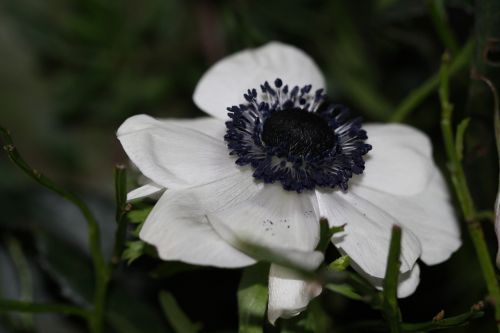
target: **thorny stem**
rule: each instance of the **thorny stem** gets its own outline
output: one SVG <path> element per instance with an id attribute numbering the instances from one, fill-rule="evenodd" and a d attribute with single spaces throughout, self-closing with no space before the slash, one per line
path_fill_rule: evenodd
<path id="1" fill-rule="evenodd" d="M 8 131 L 0 126 L 0 134 L 4 142 L 3 148 L 7 153 L 10 159 L 22 170 L 40 184 L 58 194 L 78 207 L 86 220 L 88 225 L 88 236 L 94 268 L 96 285 L 95 288 L 93 308 L 91 314 L 87 317 L 89 326 L 93 333 L 101 333 L 103 328 L 104 309 L 109 278 L 109 272 L 102 253 L 101 246 L 99 226 L 93 214 L 86 204 L 73 194 L 61 188 L 55 184 L 48 178 L 30 166 L 22 157 L 17 150 Z M 31 304 L 32 306 L 43 308 L 43 304 Z"/>
<path id="2" fill-rule="evenodd" d="M 488 250 L 481 225 L 478 220 L 478 215 L 471 195 L 468 187 L 464 171 L 455 148 L 455 142 L 452 126 L 452 118 L 453 106 L 449 100 L 449 55 L 444 53 L 441 69 L 439 74 L 440 82 L 439 91 L 442 113 L 441 123 L 443 138 L 449 163 L 448 167 L 451 175 L 451 179 L 463 214 L 466 222 L 468 231 L 474 245 L 481 269 L 485 280 L 489 295 L 493 302 L 498 331 L 500 332 L 500 290 L 497 279 L 491 256 Z"/>

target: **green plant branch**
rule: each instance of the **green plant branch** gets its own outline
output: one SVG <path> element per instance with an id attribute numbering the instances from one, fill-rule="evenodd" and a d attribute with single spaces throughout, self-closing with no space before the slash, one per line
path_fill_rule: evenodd
<path id="1" fill-rule="evenodd" d="M 14 300 L 0 299 L 0 311 L 8 312 L 13 311 L 27 313 L 44 313 L 53 312 L 65 314 L 70 315 L 75 315 L 83 318 L 88 319 L 91 314 L 88 310 L 80 307 L 70 305 L 49 303 L 36 303 L 21 301 Z"/>
<path id="2" fill-rule="evenodd" d="M 469 312 L 465 313 L 455 316 L 438 320 L 434 320 L 426 322 L 420 323 L 405 323 L 402 325 L 404 332 L 418 332 L 434 330 L 440 330 L 454 327 L 463 326 L 468 324 L 470 320 L 476 319 L 481 317 L 485 314 L 483 312 L 478 310 L 473 309 Z"/>
<path id="3" fill-rule="evenodd" d="M 489 295 L 493 302 L 495 309 L 495 316 L 499 333 L 500 331 L 500 290 L 492 260 L 485 241 L 482 227 L 478 220 L 477 212 L 467 184 L 465 174 L 455 147 L 456 147 L 452 122 L 453 105 L 449 102 L 449 79 L 450 75 L 449 54 L 444 54 L 441 69 L 439 73 L 440 83 L 439 90 L 439 94 L 442 112 L 441 124 L 444 142 L 448 159 L 448 166 L 450 173 L 452 182 L 464 217 L 466 222 L 468 231 L 474 245 L 479 262 L 487 287 Z"/>
<path id="4" fill-rule="evenodd" d="M 454 56 L 457 54 L 459 47 L 455 36 L 449 24 L 445 6 L 443 0 L 427 0 L 426 2 L 432 22 L 438 34 L 446 49 Z"/>
<path id="5" fill-rule="evenodd" d="M 430 321 L 419 323 L 401 323 L 402 332 L 424 332 L 437 330 L 441 330 L 468 325 L 470 321 L 482 317 L 484 312 L 473 308 L 468 312 L 442 319 L 434 319 Z M 384 321 L 367 321 L 345 327 L 347 332 L 355 329 L 359 330 L 368 331 L 366 330 L 381 332 L 387 332 L 387 325 Z"/>
<path id="6" fill-rule="evenodd" d="M 390 121 L 395 122 L 402 122 L 408 115 L 412 111 L 437 89 L 439 85 L 439 75 L 435 74 L 424 82 L 421 86 L 412 91 L 399 105 L 394 111 L 390 117 Z M 474 48 L 474 44 L 472 40 L 465 45 L 453 60 L 450 66 L 449 72 L 451 76 L 464 69 L 469 62 L 472 56 Z"/>
<path id="7" fill-rule="evenodd" d="M 86 220 L 88 225 L 88 236 L 95 273 L 95 281 L 96 285 L 95 289 L 93 309 L 93 315 L 89 317 L 89 325 L 93 333 L 101 333 L 103 324 L 105 301 L 109 276 L 107 267 L 101 249 L 100 233 L 98 224 L 93 214 L 86 204 L 73 194 L 61 188 L 55 184 L 48 178 L 30 166 L 22 157 L 15 146 L 9 131 L 0 126 L 0 134 L 4 142 L 3 148 L 7 153 L 12 162 L 28 175 L 40 184 L 58 194 L 78 207 Z"/>
<path id="8" fill-rule="evenodd" d="M 126 238 L 127 224 L 127 214 L 131 207 L 127 203 L 127 193 L 126 186 L 127 176 L 125 167 L 122 165 L 117 165 L 115 168 L 115 188 L 116 210 L 116 216 L 117 228 L 115 234 L 115 240 L 112 257 L 111 256 L 110 270 L 114 269 L 121 259 Z"/>
<path id="9" fill-rule="evenodd" d="M 385 316 L 388 322 L 391 333 L 398 333 L 402 332 L 401 325 L 401 315 L 397 300 L 397 290 L 400 265 L 401 235 L 401 227 L 394 225 L 392 229 L 391 239 L 386 270 L 383 286 L 383 298 L 382 307 Z"/>

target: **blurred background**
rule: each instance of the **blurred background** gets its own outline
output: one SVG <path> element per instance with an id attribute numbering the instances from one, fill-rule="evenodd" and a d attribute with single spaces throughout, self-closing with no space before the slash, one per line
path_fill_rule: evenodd
<path id="1" fill-rule="evenodd" d="M 465 57 L 464 65 L 458 67 L 452 81 L 452 101 L 455 105 L 455 118 L 472 117 L 471 126 L 466 137 L 464 160 L 477 204 L 481 209 L 492 210 L 497 188 L 498 163 L 495 151 L 490 97 L 481 84 L 470 80 L 468 60 L 476 58 L 474 49 L 464 56 L 467 41 L 482 38 L 473 27 L 477 22 L 474 2 L 465 0 L 434 1 L 408 0 L 325 1 L 316 0 L 278 1 L 110 0 L 0 0 L 0 124 L 10 129 L 20 151 L 33 167 L 82 196 L 98 216 L 103 234 L 103 245 L 108 256 L 111 250 L 114 228 L 113 168 L 116 163 L 126 163 L 126 158 L 115 137 L 116 128 L 129 116 L 143 112 L 158 117 L 193 117 L 202 115 L 190 99 L 197 81 L 210 65 L 227 54 L 273 40 L 279 40 L 302 48 L 315 59 L 327 78 L 329 99 L 348 106 L 367 121 L 383 122 L 396 119 L 414 125 L 430 135 L 435 146 L 435 157 L 444 172 L 444 153 L 440 130 L 440 107 L 434 85 L 423 98 L 401 114 L 402 105 L 438 72 L 442 53 L 447 49 L 453 57 Z M 0 157 L 0 290 L 4 297 L 88 303 L 93 286 L 85 222 L 74 207 L 34 183 L 11 164 L 3 153 Z M 109 332 L 172 332 L 170 324 L 161 314 L 157 296 L 161 289 L 170 290 L 190 318 L 203 325 L 203 332 L 237 332 L 237 310 L 236 293 L 241 272 L 177 264 L 169 266 L 145 255 L 130 263 L 121 265 L 111 293 L 108 327 Z M 446 264 L 423 268 L 421 284 L 416 294 L 400 303 L 405 321 L 428 321 L 442 309 L 448 314 L 465 313 L 475 302 L 485 299 L 486 291 L 469 239 L 464 233 L 464 245 Z M 0 316 L 0 332 L 86 332 L 85 322 L 59 315 L 4 315 Z M 320 300 L 332 321 L 334 332 L 356 332 L 347 326 L 363 319 L 379 319 L 379 314 L 361 303 L 355 303 L 333 293 L 324 293 Z M 485 317 L 452 332 L 494 332 L 494 322 L 488 310 Z M 486 221 L 485 228 L 492 251 L 496 249 L 492 225 Z M 446 18 L 447 28 L 440 27 L 436 14 Z"/>

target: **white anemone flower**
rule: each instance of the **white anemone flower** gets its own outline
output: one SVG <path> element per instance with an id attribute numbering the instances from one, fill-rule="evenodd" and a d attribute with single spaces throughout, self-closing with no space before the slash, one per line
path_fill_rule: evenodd
<path id="1" fill-rule="evenodd" d="M 331 240 L 341 253 L 349 255 L 353 268 L 381 289 L 386 266 L 392 225 L 400 225 L 403 231 L 398 297 L 413 294 L 419 282 L 419 258 L 429 266 L 443 262 L 461 245 L 459 228 L 451 206 L 445 182 L 433 161 L 431 143 L 425 134 L 408 126 L 396 124 L 362 124 L 359 119 L 350 120 L 345 107 L 324 103 L 325 80 L 314 61 L 300 49 L 277 42 L 272 42 L 258 48 L 241 51 L 219 61 L 206 72 L 197 85 L 193 98 L 197 106 L 210 116 L 194 119 L 155 119 L 145 115 L 137 115 L 126 120 L 116 133 L 130 159 L 151 182 L 129 193 L 128 200 L 161 193 L 160 197 L 144 224 L 139 237 L 155 246 L 161 259 L 226 268 L 246 267 L 257 262 L 245 250 L 241 241 L 253 243 L 285 256 L 305 269 L 317 269 L 324 256 L 315 250 L 320 238 L 320 217 L 327 218 L 331 226 L 345 225 L 344 231 L 333 236 Z M 305 309 L 309 301 L 321 293 L 321 286 L 311 281 L 304 281 L 297 273 L 272 263 L 269 278 L 268 320 L 273 323 L 280 317 L 292 317 Z"/>

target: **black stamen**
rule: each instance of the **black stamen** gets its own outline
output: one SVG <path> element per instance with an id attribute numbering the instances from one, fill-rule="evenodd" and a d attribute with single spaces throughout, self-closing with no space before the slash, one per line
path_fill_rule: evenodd
<path id="1" fill-rule="evenodd" d="M 272 86 L 267 81 L 260 85 L 261 93 L 254 89 L 248 89 L 244 95 L 243 104 L 227 107 L 229 119 L 226 123 L 227 131 L 224 137 L 230 150 L 229 154 L 237 157 L 235 163 L 240 166 L 250 165 L 254 170 L 253 177 L 265 183 L 280 182 L 285 190 L 300 192 L 318 187 L 347 189 L 349 179 L 354 175 L 363 173 L 365 163 L 363 157 L 372 147 L 364 141 L 368 138 L 359 119 L 348 120 L 348 110 L 340 105 L 333 105 L 329 107 L 321 107 L 326 96 L 321 88 L 312 93 L 312 85 L 296 86 L 287 86 L 279 77 Z"/>
<path id="2" fill-rule="evenodd" d="M 335 145 L 336 139 L 334 132 L 329 126 L 326 120 L 317 114 L 296 108 L 278 111 L 273 113 L 265 120 L 261 137 L 264 143 L 268 146 L 281 148 L 282 153 L 303 156 L 309 154 L 320 154 L 332 149 Z"/>

